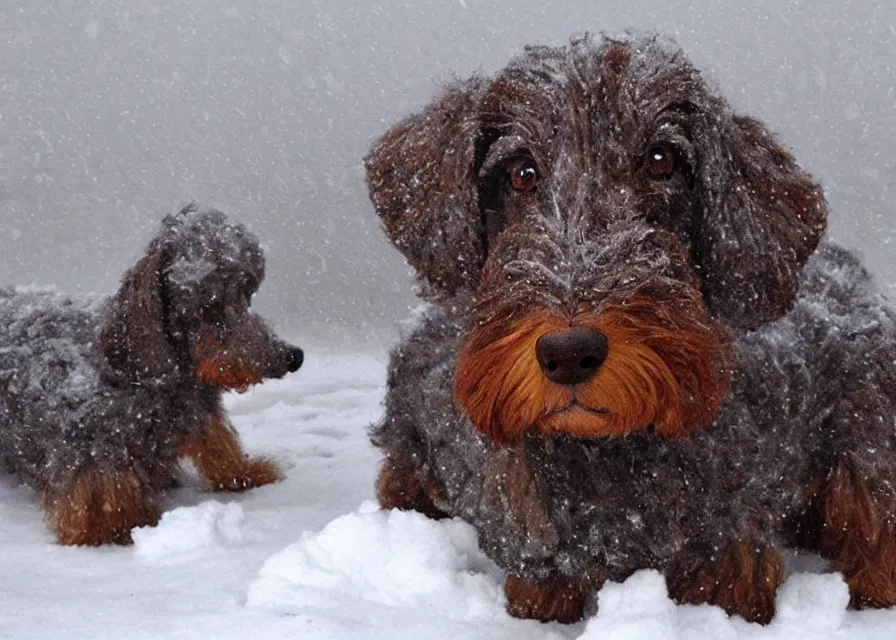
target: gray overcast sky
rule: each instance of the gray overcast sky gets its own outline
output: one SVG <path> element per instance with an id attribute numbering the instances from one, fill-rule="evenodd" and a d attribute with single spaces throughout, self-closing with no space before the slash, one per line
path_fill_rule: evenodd
<path id="1" fill-rule="evenodd" d="M 896 4 L 891 0 L 624 1 L 450 0 L 323 0 L 150 2 L 143 0 L 72 0 L 40 3 L 0 0 L 0 282 L 56 285 L 67 290 L 111 292 L 122 272 L 137 259 L 163 214 L 194 198 L 244 221 L 266 245 L 270 273 L 255 306 L 288 335 L 341 344 L 387 345 L 413 302 L 411 278 L 401 258 L 386 243 L 367 199 L 360 162 L 373 140 L 399 118 L 423 106 L 443 82 L 478 71 L 493 73 L 526 43 L 561 44 L 580 31 L 657 30 L 674 36 L 738 109 L 763 118 L 825 187 L 833 210 L 830 230 L 836 239 L 861 250 L 885 286 L 896 292 L 894 178 L 896 163 Z"/>

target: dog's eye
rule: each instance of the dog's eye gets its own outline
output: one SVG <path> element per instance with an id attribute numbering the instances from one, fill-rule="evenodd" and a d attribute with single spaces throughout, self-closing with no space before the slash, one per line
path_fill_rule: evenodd
<path id="1" fill-rule="evenodd" d="M 667 179 L 671 177 L 679 167 L 679 162 L 676 150 L 670 145 L 666 143 L 655 143 L 650 146 L 647 151 L 646 162 L 647 171 L 651 178 L 656 179 Z"/>
<path id="2" fill-rule="evenodd" d="M 212 300 L 201 307 L 200 312 L 203 322 L 213 325 L 220 323 L 224 319 L 226 306 L 223 299 L 217 297 Z"/>
<path id="3" fill-rule="evenodd" d="M 528 192 L 532 191 L 536 188 L 539 178 L 538 170 L 533 160 L 529 158 L 523 158 L 514 161 L 509 165 L 508 172 L 510 183 L 513 189 L 520 192 Z"/>

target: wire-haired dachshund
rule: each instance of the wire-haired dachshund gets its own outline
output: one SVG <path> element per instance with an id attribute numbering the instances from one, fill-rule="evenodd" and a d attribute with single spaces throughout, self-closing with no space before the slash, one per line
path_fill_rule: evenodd
<path id="1" fill-rule="evenodd" d="M 575 621 L 592 609 L 594 595 L 606 580 L 621 581 L 641 568 L 660 570 L 678 603 L 713 603 L 753 621 L 769 622 L 783 571 L 782 547 L 820 552 L 848 582 L 853 606 L 887 607 L 896 602 L 896 317 L 854 255 L 822 239 L 828 211 L 822 191 L 759 121 L 735 114 L 675 45 L 654 37 L 619 39 L 582 37 L 563 47 L 530 47 L 492 78 L 476 77 L 452 85 L 426 109 L 396 125 L 377 142 L 365 163 L 371 197 L 388 236 L 416 271 L 430 312 L 392 355 L 384 419 L 372 433 L 385 455 L 376 490 L 382 506 L 462 518 L 477 527 L 483 549 L 507 574 L 505 589 L 511 614 L 545 620 Z"/>
<path id="2" fill-rule="evenodd" d="M 0 289 L 0 464 L 42 494 L 42 503 L 49 526 L 61 544 L 86 545 L 129 542 L 132 527 L 157 523 L 165 491 L 175 482 L 178 457 L 189 456 L 212 490 L 238 491 L 279 480 L 280 472 L 272 460 L 246 457 L 222 407 L 221 396 L 224 390 L 243 391 L 266 378 L 279 378 L 301 367 L 303 352 L 277 338 L 258 316 L 250 312 L 250 302 L 264 276 L 264 259 L 257 238 L 217 211 L 199 211 L 193 205 L 167 218 L 142 259 L 125 274 L 118 292 L 109 299 L 75 298 L 51 292 L 15 288 Z"/>

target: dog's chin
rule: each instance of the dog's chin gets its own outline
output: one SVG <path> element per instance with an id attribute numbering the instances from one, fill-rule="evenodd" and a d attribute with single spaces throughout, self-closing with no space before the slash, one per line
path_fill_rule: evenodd
<path id="1" fill-rule="evenodd" d="M 250 382 L 229 382 L 226 384 L 214 384 L 221 392 L 243 394 L 247 393 L 255 384 Z"/>
<path id="2" fill-rule="evenodd" d="M 574 401 L 568 406 L 551 411 L 539 419 L 533 426 L 532 431 L 546 435 L 559 435 L 564 434 L 579 438 L 591 438 L 611 436 L 620 436 L 646 428 L 627 423 L 609 409 L 602 407 L 590 407 Z"/>
<path id="3" fill-rule="evenodd" d="M 200 362 L 197 368 L 197 376 L 200 382 L 207 383 L 212 385 L 223 391 L 233 391 L 239 393 L 245 393 L 252 386 L 262 382 L 262 378 L 258 373 L 239 363 L 219 358 L 210 358 Z"/>

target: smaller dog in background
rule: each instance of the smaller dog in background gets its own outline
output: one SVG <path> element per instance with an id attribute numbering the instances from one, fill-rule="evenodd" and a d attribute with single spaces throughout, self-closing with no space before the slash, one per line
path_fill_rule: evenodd
<path id="1" fill-rule="evenodd" d="M 48 524 L 62 545 L 129 544 L 133 527 L 158 523 L 166 490 L 176 484 L 178 457 L 190 457 L 212 491 L 240 491 L 278 481 L 282 475 L 271 459 L 246 457 L 222 406 L 222 391 L 243 391 L 267 378 L 280 378 L 302 366 L 303 351 L 277 338 L 259 316 L 250 312 L 250 300 L 264 278 L 264 257 L 256 237 L 218 211 L 200 211 L 192 204 L 173 216 L 165 217 L 159 234 L 151 241 L 146 255 L 125 274 L 119 290 L 111 299 L 74 298 L 51 292 L 9 288 L 0 291 L 0 465 L 41 494 Z"/>

